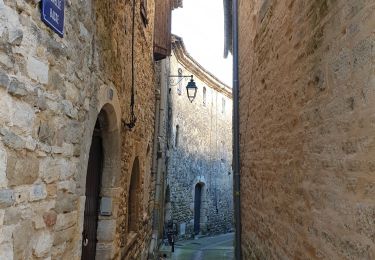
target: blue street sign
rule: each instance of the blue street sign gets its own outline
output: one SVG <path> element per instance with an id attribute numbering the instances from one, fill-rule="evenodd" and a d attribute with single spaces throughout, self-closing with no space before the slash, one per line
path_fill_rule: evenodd
<path id="1" fill-rule="evenodd" d="M 64 0 L 42 0 L 42 21 L 48 25 L 50 27 L 61 37 L 63 37 L 64 33 L 64 9 L 65 7 Z"/>

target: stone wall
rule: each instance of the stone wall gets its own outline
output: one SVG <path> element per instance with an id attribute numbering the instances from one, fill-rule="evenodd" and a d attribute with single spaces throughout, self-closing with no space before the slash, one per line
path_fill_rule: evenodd
<path id="1" fill-rule="evenodd" d="M 232 170 L 231 166 L 232 154 L 231 148 L 232 140 L 232 105 L 231 92 L 227 95 L 216 90 L 224 85 L 208 83 L 202 76 L 205 72 L 195 73 L 196 67 L 184 65 L 175 55 L 176 49 L 174 49 L 170 61 L 170 75 L 178 75 L 178 70 L 182 69 L 182 75 L 194 75 L 194 80 L 198 88 L 197 96 L 191 104 L 186 93 L 186 86 L 190 78 L 186 78 L 178 84 L 179 79 L 174 77 L 170 85 L 169 102 L 169 125 L 167 175 L 167 187 L 166 208 L 167 213 L 166 221 L 172 221 L 177 224 L 179 239 L 194 237 L 194 198 L 195 186 L 200 183 L 203 187 L 201 205 L 200 234 L 215 234 L 229 232 L 233 226 Z M 206 102 L 203 101 L 203 87 L 206 87 Z M 222 100 L 225 100 L 225 107 L 222 111 Z"/>
<path id="2" fill-rule="evenodd" d="M 105 115 L 106 131 L 103 135 L 104 149 L 104 162 L 101 195 L 112 199 L 112 216 L 99 216 L 97 254 L 97 259 L 110 259 L 123 257 L 139 259 L 145 255 L 151 232 L 152 195 L 150 166 L 154 116 L 154 68 L 152 56 L 152 42 L 154 1 L 148 1 L 148 25 L 144 25 L 139 13 L 141 1 L 136 1 L 135 50 L 135 84 L 136 88 L 135 109 L 137 120 L 135 128 L 130 131 L 122 124 L 129 121 L 131 84 L 132 1 L 66 1 L 64 38 L 59 37 L 41 21 L 40 0 L 15 1 L 11 0 L 0 0 L 0 199 L 0 259 L 79 259 L 81 254 L 81 237 L 84 216 L 86 175 L 90 145 L 95 123 L 101 110 Z M 135 236 L 128 236 L 127 217 L 127 205 L 130 176 L 135 157 L 140 161 L 140 182 L 137 213 L 139 214 L 138 231 Z"/>
<path id="3" fill-rule="evenodd" d="M 240 30 L 239 40 L 240 90 L 241 191 L 242 245 L 244 259 L 375 259 L 374 197 L 375 193 L 375 130 L 375 69 L 375 6 L 372 0 L 297 0 L 240 0 L 239 12 Z"/>

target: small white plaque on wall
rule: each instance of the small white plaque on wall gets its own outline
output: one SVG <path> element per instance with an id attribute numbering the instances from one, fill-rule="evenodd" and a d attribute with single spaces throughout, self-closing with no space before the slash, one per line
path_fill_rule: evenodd
<path id="1" fill-rule="evenodd" d="M 111 216 L 112 214 L 112 198 L 108 197 L 103 197 L 101 198 L 100 209 L 100 215 L 103 216 Z"/>

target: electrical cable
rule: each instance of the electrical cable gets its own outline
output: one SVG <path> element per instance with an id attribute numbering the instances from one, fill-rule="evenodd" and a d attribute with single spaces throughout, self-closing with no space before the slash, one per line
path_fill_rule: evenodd
<path id="1" fill-rule="evenodd" d="M 134 62 L 135 56 L 135 52 L 134 48 L 135 42 L 135 8 L 136 0 L 133 0 L 132 15 L 132 42 L 131 47 L 132 51 L 131 60 L 131 67 L 132 73 L 131 80 L 132 84 L 131 91 L 131 97 L 130 110 L 131 108 L 130 115 L 130 119 L 129 123 L 125 123 L 125 124 L 130 130 L 134 128 L 137 121 L 137 118 L 134 111 L 135 103 L 135 66 Z"/>

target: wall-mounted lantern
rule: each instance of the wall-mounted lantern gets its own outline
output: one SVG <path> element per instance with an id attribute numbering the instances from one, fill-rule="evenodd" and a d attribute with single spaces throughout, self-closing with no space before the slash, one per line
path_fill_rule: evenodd
<path id="1" fill-rule="evenodd" d="M 193 102 L 195 98 L 197 93 L 197 89 L 198 89 L 195 82 L 193 78 L 193 75 L 187 76 L 180 75 L 176 76 L 175 75 L 171 75 L 168 77 L 172 78 L 176 77 L 181 79 L 174 85 L 172 86 L 175 86 L 182 81 L 183 78 L 187 78 L 189 77 L 191 78 L 189 82 L 186 87 L 187 93 L 188 98 L 191 103 Z"/>

